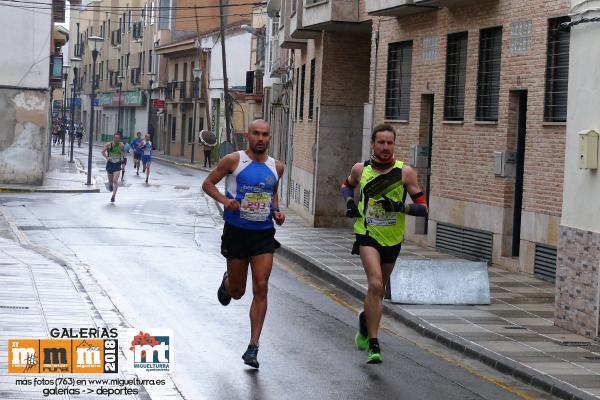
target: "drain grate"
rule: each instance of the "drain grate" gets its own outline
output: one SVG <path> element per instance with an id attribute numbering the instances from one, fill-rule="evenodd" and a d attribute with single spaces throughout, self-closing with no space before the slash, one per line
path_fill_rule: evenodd
<path id="1" fill-rule="evenodd" d="M 584 358 L 588 360 L 592 360 L 595 361 L 600 360 L 600 356 L 584 356 Z"/>
<path id="2" fill-rule="evenodd" d="M 0 305 L 0 309 L 18 309 L 22 310 L 25 309 L 29 309 L 29 307 L 27 306 L 20 306 L 4 305 Z"/>
<path id="3" fill-rule="evenodd" d="M 519 326 L 505 326 L 502 328 L 506 329 L 515 330 L 526 330 L 527 328 Z"/>
<path id="4" fill-rule="evenodd" d="M 589 342 L 575 341 L 562 341 L 560 344 L 564 346 L 573 347 L 583 347 L 590 346 L 591 343 Z"/>

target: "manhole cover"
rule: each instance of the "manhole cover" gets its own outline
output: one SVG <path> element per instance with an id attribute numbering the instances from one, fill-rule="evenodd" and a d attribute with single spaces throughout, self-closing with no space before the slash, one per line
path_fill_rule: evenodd
<path id="1" fill-rule="evenodd" d="M 29 307 L 25 306 L 20 306 L 4 305 L 0 305 L 0 309 L 29 309 Z"/>

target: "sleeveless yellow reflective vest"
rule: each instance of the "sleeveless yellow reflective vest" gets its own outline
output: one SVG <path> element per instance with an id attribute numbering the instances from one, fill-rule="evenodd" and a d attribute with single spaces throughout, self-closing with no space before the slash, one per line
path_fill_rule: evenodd
<path id="1" fill-rule="evenodd" d="M 366 185 L 380 174 L 373 169 L 369 162 L 364 166 L 361 178 L 359 183 L 361 191 L 358 206 L 361 216 L 357 219 L 354 225 L 354 232 L 357 234 L 367 235 L 373 238 L 382 246 L 394 246 L 402 242 L 405 230 L 405 216 L 403 213 L 387 212 L 376 202 L 384 198 L 381 194 L 374 198 L 369 198 L 364 194 L 363 190 Z M 404 184 L 387 193 L 385 196 L 394 201 L 405 201 L 405 194 Z M 393 168 L 398 168 L 401 170 L 403 166 L 403 162 L 397 160 Z"/>

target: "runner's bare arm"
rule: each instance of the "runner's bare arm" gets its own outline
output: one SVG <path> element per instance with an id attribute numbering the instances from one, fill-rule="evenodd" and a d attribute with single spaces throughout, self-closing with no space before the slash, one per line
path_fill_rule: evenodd
<path id="1" fill-rule="evenodd" d="M 273 217 L 277 225 L 282 225 L 285 220 L 285 214 L 279 210 L 279 201 L 278 192 L 279 182 L 284 172 L 284 165 L 278 160 L 276 160 L 276 168 L 278 175 L 278 182 L 274 189 L 273 203 Z"/>
<path id="2" fill-rule="evenodd" d="M 107 151 L 108 151 L 109 144 L 105 144 L 102 150 L 102 156 L 107 160 L 109 159 Z"/>
<path id="3" fill-rule="evenodd" d="M 230 199 L 220 192 L 216 186 L 224 177 L 234 171 L 239 161 L 239 153 L 231 153 L 224 157 L 210 173 L 202 184 L 202 188 L 204 192 L 217 201 L 223 204 L 228 208 L 237 209 L 239 208 L 239 203 L 233 199 Z M 236 207 L 232 202 L 238 203 Z"/>

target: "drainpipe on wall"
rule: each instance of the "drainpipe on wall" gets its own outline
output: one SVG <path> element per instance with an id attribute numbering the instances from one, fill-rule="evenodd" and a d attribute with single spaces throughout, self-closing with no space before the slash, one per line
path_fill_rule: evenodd
<path id="1" fill-rule="evenodd" d="M 370 125 L 371 131 L 374 126 L 376 103 L 376 94 L 378 71 L 378 56 L 379 42 L 380 22 L 379 18 L 377 26 L 377 30 L 373 34 L 373 39 L 375 42 L 374 70 L 373 84 L 372 91 L 371 114 L 371 123 Z M 369 159 L 371 151 L 367 141 L 363 141 L 363 145 L 362 154 L 364 160 Z"/>

